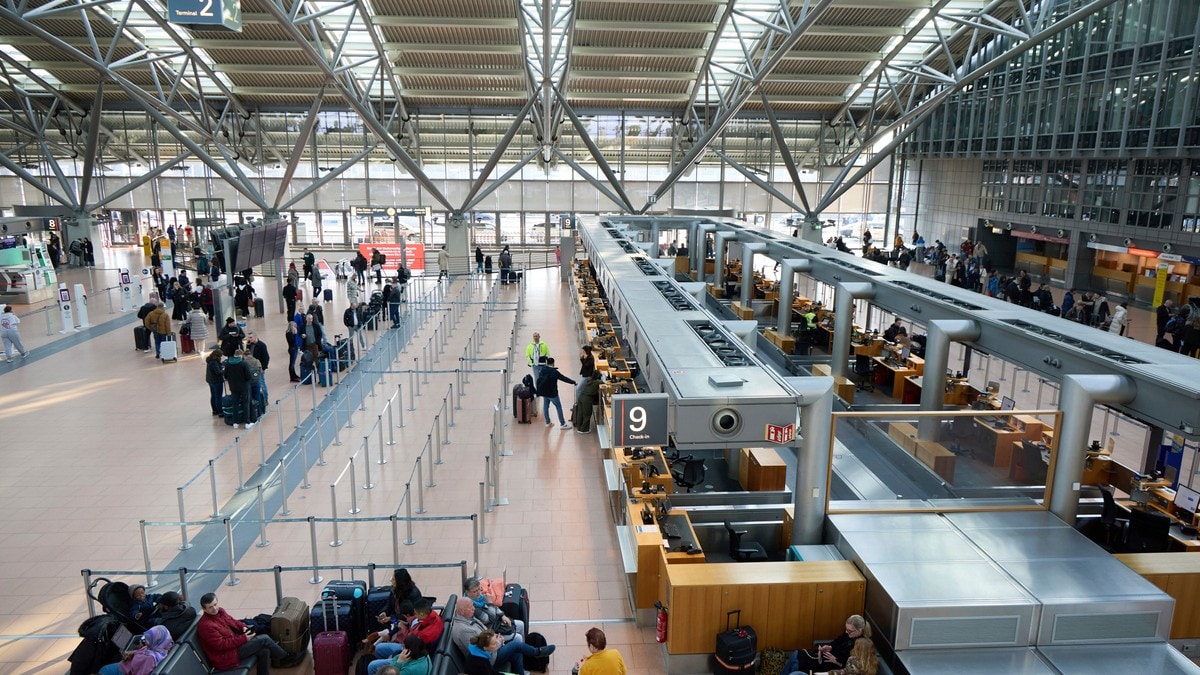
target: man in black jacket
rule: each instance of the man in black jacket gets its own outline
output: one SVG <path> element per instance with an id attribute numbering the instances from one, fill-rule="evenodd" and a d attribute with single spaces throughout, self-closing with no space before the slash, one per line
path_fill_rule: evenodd
<path id="1" fill-rule="evenodd" d="M 365 321 L 366 302 L 360 302 L 354 306 L 347 308 L 342 319 L 345 326 L 350 332 L 350 339 L 352 343 L 356 337 L 360 348 L 366 349 L 366 338 L 363 329 Z"/>
<path id="2" fill-rule="evenodd" d="M 551 402 L 556 407 L 561 429 L 570 429 L 571 425 L 565 421 L 561 402 L 559 397 L 558 386 L 559 381 L 565 382 L 575 385 L 575 381 L 561 374 L 556 368 L 554 359 L 551 357 L 546 359 L 546 364 L 539 369 L 539 374 L 536 383 L 536 393 L 543 398 L 543 406 L 547 429 L 553 425 L 549 415 Z"/>
<path id="3" fill-rule="evenodd" d="M 265 378 L 265 372 L 269 366 L 270 356 L 266 344 L 258 339 L 255 331 L 249 331 L 247 334 L 246 347 L 247 354 L 259 362 L 263 372 L 254 384 L 256 389 L 255 400 L 261 402 L 261 406 L 264 410 L 269 399 L 269 394 Z"/>
<path id="4" fill-rule="evenodd" d="M 296 305 L 296 295 L 297 289 L 295 285 L 289 280 L 282 290 L 282 297 L 285 301 L 286 307 L 286 317 L 290 320 L 295 315 Z"/>
<path id="5" fill-rule="evenodd" d="M 235 420 L 232 426 L 236 429 L 241 421 L 246 421 L 245 426 L 248 430 L 254 426 L 251 407 L 251 390 L 252 380 L 250 368 L 243 358 L 246 352 L 239 348 L 225 363 L 225 377 L 234 405 L 234 410 L 242 413 Z"/>
<path id="6" fill-rule="evenodd" d="M 176 591 L 168 591 L 161 596 L 158 601 L 159 607 L 160 624 L 167 628 L 173 640 L 178 640 L 196 620 L 197 614 L 195 609 L 187 605 Z"/>

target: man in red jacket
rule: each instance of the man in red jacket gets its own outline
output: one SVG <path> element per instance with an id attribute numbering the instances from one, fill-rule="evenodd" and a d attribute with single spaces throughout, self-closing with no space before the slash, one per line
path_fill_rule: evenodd
<path id="1" fill-rule="evenodd" d="M 423 598 L 414 604 L 414 611 L 418 621 L 410 633 L 418 636 L 431 649 L 436 648 L 444 629 L 444 621 L 439 613 L 432 611 L 432 604 L 428 598 Z"/>
<path id="2" fill-rule="evenodd" d="M 242 622 L 233 618 L 218 605 L 215 593 L 207 593 L 201 597 L 200 604 L 203 613 L 197 625 L 197 636 L 210 665 L 216 670 L 228 670 L 237 668 L 240 660 L 250 657 L 256 657 L 258 675 L 269 675 L 271 658 L 284 661 L 290 655 L 268 635 L 257 635 Z"/>

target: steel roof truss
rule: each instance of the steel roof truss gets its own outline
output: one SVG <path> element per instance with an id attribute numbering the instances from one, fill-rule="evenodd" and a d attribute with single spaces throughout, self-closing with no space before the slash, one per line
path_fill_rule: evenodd
<path id="1" fill-rule="evenodd" d="M 763 106 L 777 149 L 801 201 L 803 208 L 798 210 L 807 216 L 811 210 L 804 187 L 803 187 L 797 167 L 784 135 L 766 94 L 760 90 L 760 95 Z"/>
<path id="2" fill-rule="evenodd" d="M 516 164 L 503 174 L 490 183 L 483 189 L 469 202 L 464 207 L 461 211 L 466 212 L 474 209 L 481 201 L 519 172 L 531 161 L 540 155 L 540 150 L 535 148 L 521 159 Z"/>
<path id="3" fill-rule="evenodd" d="M 633 206 L 622 186 L 621 182 L 614 173 L 607 161 L 581 121 L 568 104 L 560 92 L 559 99 L 562 109 L 571 121 L 579 137 L 583 142 L 597 164 L 620 199 L 618 203 L 626 208 L 630 213 L 634 210 Z"/>

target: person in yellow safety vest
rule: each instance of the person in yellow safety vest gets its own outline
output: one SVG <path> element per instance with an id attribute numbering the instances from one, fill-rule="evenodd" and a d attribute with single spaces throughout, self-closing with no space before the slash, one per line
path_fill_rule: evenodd
<path id="1" fill-rule="evenodd" d="M 811 308 L 803 315 L 806 321 L 807 329 L 811 331 L 816 330 L 817 326 L 817 316 L 815 311 Z"/>
<path id="2" fill-rule="evenodd" d="M 535 332 L 532 337 L 532 341 L 527 345 L 526 350 L 527 363 L 531 369 L 534 378 L 535 388 L 539 377 L 541 367 L 545 365 L 549 356 L 549 350 L 548 345 L 540 340 L 540 334 Z"/>

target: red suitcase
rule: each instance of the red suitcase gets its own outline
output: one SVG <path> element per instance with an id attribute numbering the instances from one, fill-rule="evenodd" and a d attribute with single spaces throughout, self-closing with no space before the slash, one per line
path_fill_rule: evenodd
<path id="1" fill-rule="evenodd" d="M 189 333 L 180 333 L 179 335 L 180 349 L 183 354 L 190 354 L 196 352 L 195 342 L 191 338 Z"/>
<path id="2" fill-rule="evenodd" d="M 333 613 L 335 617 L 335 630 L 318 633 L 312 640 L 314 671 L 314 675 L 345 675 L 348 671 L 352 656 L 348 635 L 346 631 L 338 630 L 337 605 L 336 596 L 331 595 L 321 600 L 322 610 L 327 617 L 328 607 L 333 604 Z"/>

